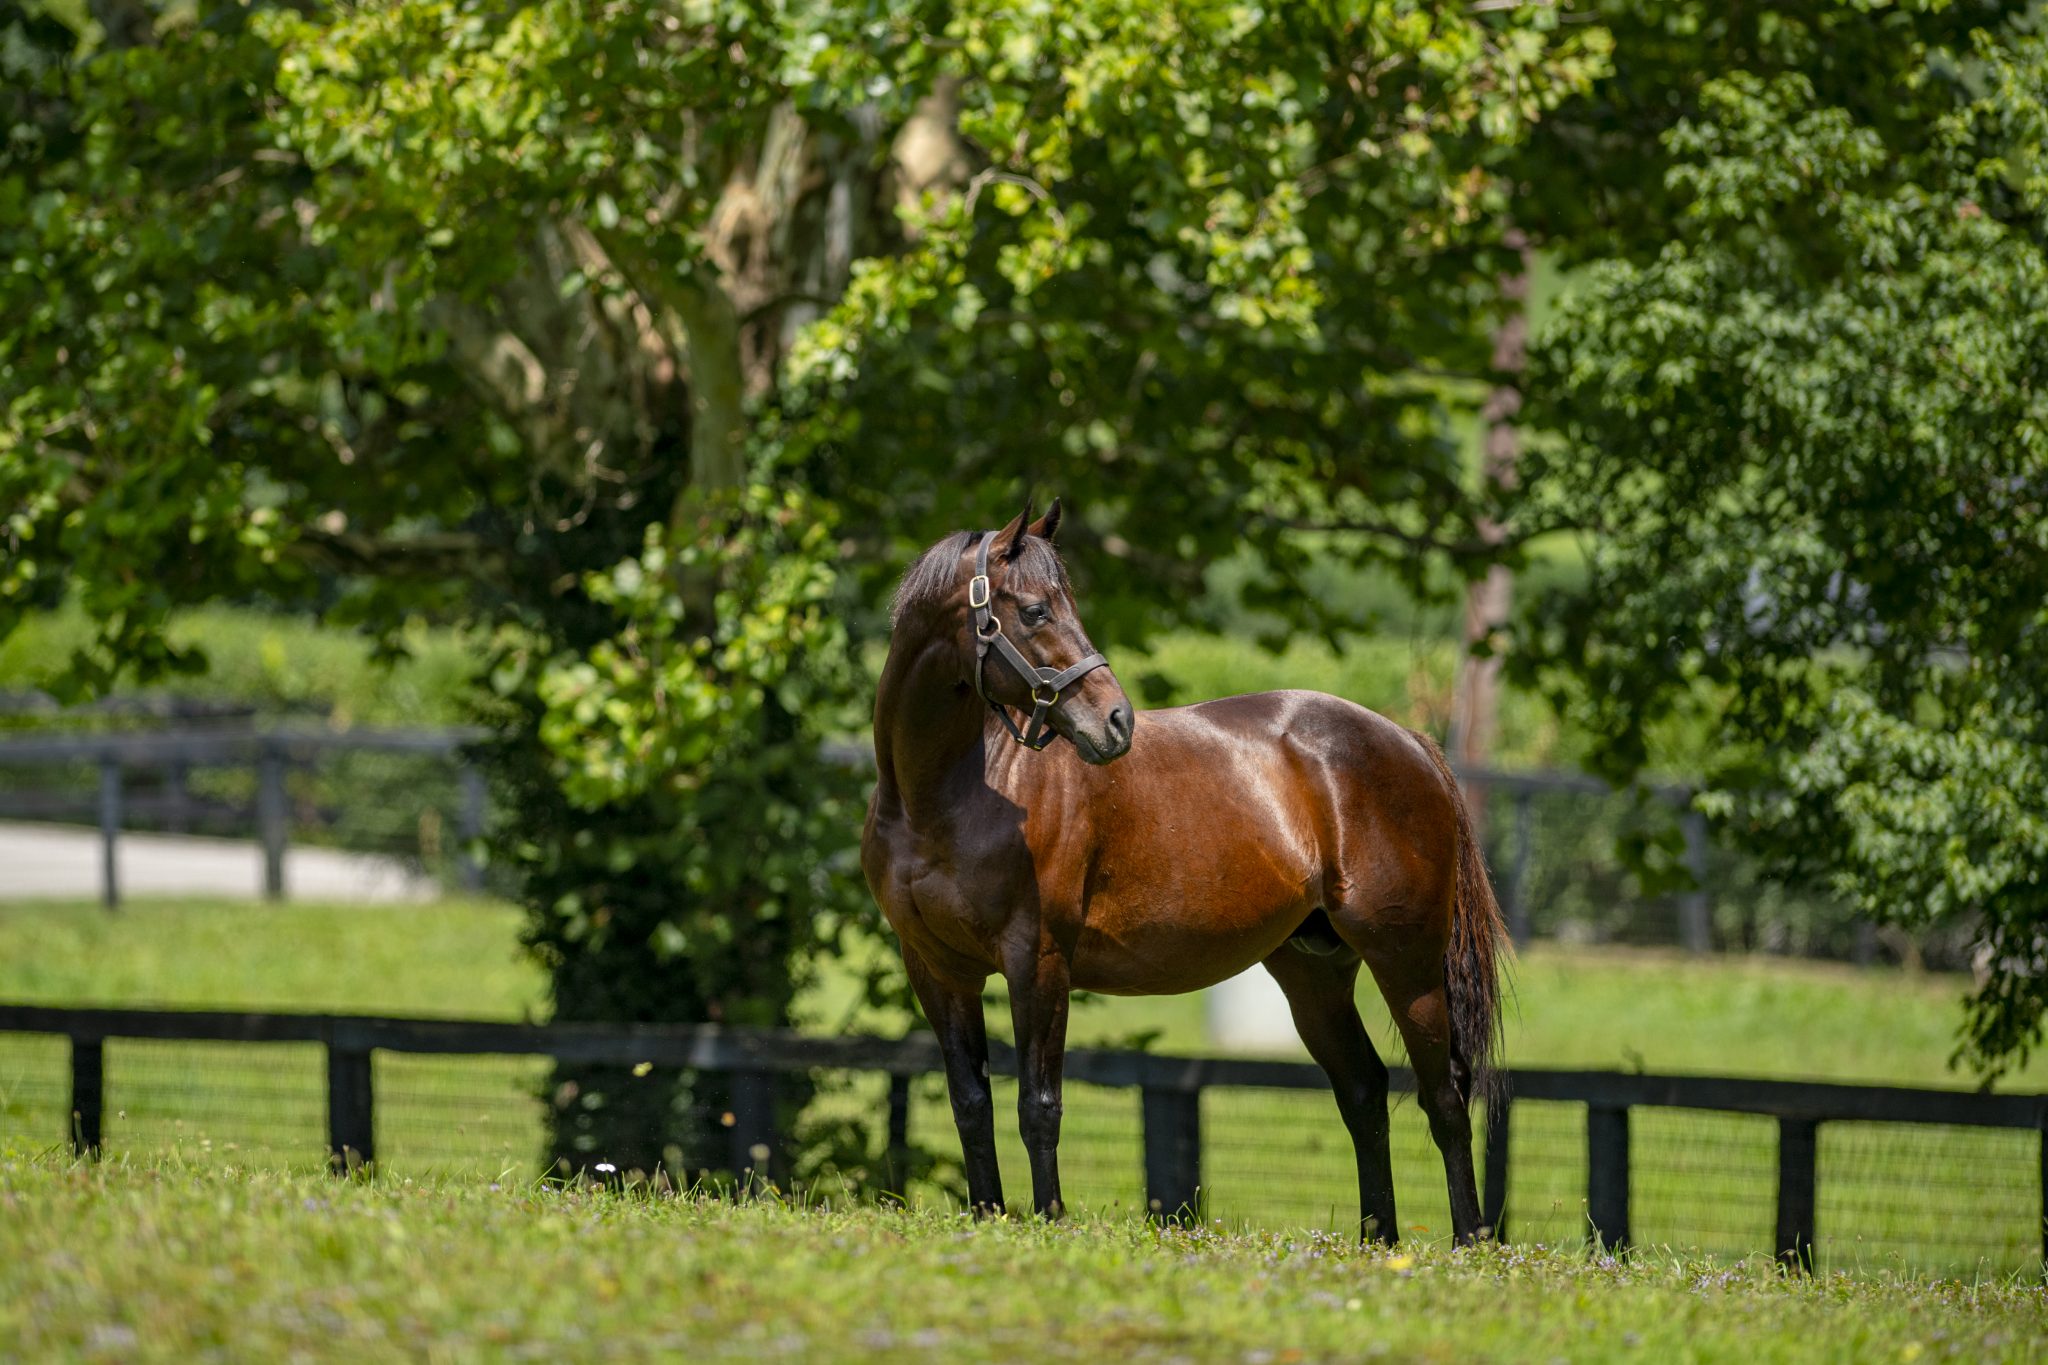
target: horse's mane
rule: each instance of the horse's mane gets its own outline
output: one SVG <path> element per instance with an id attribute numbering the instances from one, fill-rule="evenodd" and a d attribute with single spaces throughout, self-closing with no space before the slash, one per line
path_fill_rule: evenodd
<path id="1" fill-rule="evenodd" d="M 891 617 L 892 628 L 919 611 L 944 600 L 963 583 L 959 562 L 964 553 L 988 532 L 957 531 L 939 541 L 922 554 L 905 573 L 893 598 Z M 1064 565 L 1051 541 L 1027 534 L 1012 571 L 1022 575 L 1026 581 L 1043 581 L 1064 590 L 1068 586 Z M 1001 548 L 992 547 L 992 559 Z"/>

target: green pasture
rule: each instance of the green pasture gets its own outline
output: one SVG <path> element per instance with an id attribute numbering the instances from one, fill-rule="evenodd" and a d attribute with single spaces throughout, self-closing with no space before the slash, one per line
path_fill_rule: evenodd
<path id="1" fill-rule="evenodd" d="M 238 607 L 217 606 L 180 612 L 169 633 L 177 647 L 202 651 L 207 670 L 163 685 L 178 694 L 246 704 L 266 713 L 312 712 L 337 724 L 440 725 L 465 720 L 465 697 L 480 655 L 453 631 L 420 626 L 402 633 L 403 659 L 378 661 L 366 636 L 304 618 Z M 53 684 L 73 653 L 91 640 L 92 622 L 76 605 L 29 615 L 0 642 L 0 688 L 41 688 Z"/>
<path id="2" fill-rule="evenodd" d="M 510 1182 L 434 1179 L 349 1182 L 233 1164 L 114 1160 L 98 1165 L 0 1155 L 0 1358 L 182 1360 L 227 1353 L 249 1359 L 741 1358 L 848 1359 L 1420 1359 L 2022 1361 L 2037 1357 L 2048 1317 L 2035 1279 L 1927 1284 L 1886 1275 L 1785 1278 L 1764 1262 L 1723 1263 L 1644 1254 L 1621 1261 L 1527 1248 L 1364 1250 L 1342 1235 L 1157 1229 L 1131 1218 L 972 1221 L 943 1211 L 664 1199 Z"/>
<path id="3" fill-rule="evenodd" d="M 143 902 L 112 916 L 84 904 L 0 904 L 0 1000 L 531 1018 L 545 1015 L 544 978 L 517 950 L 517 911 L 494 901 L 450 901 L 438 905 L 370 908 Z M 1962 982 L 1939 976 L 1764 958 L 1690 959 L 1667 953 L 1540 946 L 1520 958 L 1507 1050 L 1513 1064 L 1719 1073 L 1955 1086 L 1945 1062 Z M 2033 1134 L 1841 1125 L 1821 1129 L 1820 1253 L 1826 1266 L 1970 1273 L 2039 1264 L 2038 1137 Z M 108 1150 L 206 1165 L 225 1163 L 312 1171 L 323 1159 L 325 1090 L 318 1048 L 116 1041 L 107 1044 Z M 532 1178 L 546 1064 L 526 1059 L 377 1057 L 379 1152 L 392 1177 Z M 1349 1142 L 1323 1094 L 1212 1090 L 1203 1101 L 1209 1213 L 1226 1227 L 1347 1228 L 1356 1211 Z M 1771 1245 L 1776 1126 L 1762 1118 L 1639 1110 L 1634 1117 L 1634 1222 L 1638 1241 L 1738 1255 Z M 1583 1236 L 1584 1112 L 1576 1106 L 1523 1103 L 1515 1111 L 1509 1231 L 1516 1239 L 1575 1245 Z M 1143 1201 L 1136 1095 L 1070 1085 L 1062 1153 L 1072 1202 L 1100 1214 L 1134 1213 Z M 66 1055 L 63 1041 L 0 1035 L 0 1141 L 30 1152 L 52 1146 L 64 1130 Z M 1200 997 L 1088 1002 L 1073 1017 L 1076 1043 L 1115 1043 L 1150 1034 L 1162 1050 L 1205 1050 Z M 1448 1225 L 1440 1164 L 1416 1105 L 1397 1104 L 1394 1153 L 1404 1233 L 1415 1241 L 1440 1238 Z M 900 1032 L 903 1018 L 849 1016 L 845 980 L 828 976 L 805 999 L 812 1028 L 854 1025 Z M 941 1086 L 933 1079 L 917 1089 L 912 1138 L 944 1154 L 956 1150 Z M 814 1112 L 878 1114 L 881 1093 L 872 1078 L 830 1078 Z M 999 1125 L 1010 1198 L 1028 1197 L 1022 1149 L 1006 1123 Z M 1383 1009 L 1364 998 L 1375 1038 L 1397 1056 Z M 2048 1067 L 2038 1061 L 2008 1088 L 2048 1088 Z M 995 1033 L 1009 1032 L 999 995 L 989 1007 Z"/>

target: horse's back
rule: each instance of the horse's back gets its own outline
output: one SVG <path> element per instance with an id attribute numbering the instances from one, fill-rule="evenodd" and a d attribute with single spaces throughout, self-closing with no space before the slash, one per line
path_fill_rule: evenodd
<path id="1" fill-rule="evenodd" d="M 1254 769 L 1262 776 L 1261 787 L 1284 786 L 1292 799 L 1283 804 L 1302 810 L 1315 825 L 1325 865 L 1347 861 L 1336 844 L 1352 842 L 1362 821 L 1377 826 L 1393 817 L 1455 815 L 1442 769 L 1427 740 L 1408 728 L 1358 703 L 1318 691 L 1292 690 L 1239 695 L 1188 706 L 1140 713 L 1132 754 L 1139 753 L 1138 740 L 1148 741 L 1149 757 L 1169 761 L 1192 749 L 1219 763 L 1210 770 L 1219 777 Z"/>
<path id="2" fill-rule="evenodd" d="M 1436 780 L 1436 768 L 1423 742 L 1413 731 L 1365 706 L 1330 694 L 1306 690 L 1286 690 L 1236 695 L 1180 707 L 1138 713 L 1139 733 L 1171 746 L 1190 743 L 1231 745 L 1244 753 L 1264 743 L 1321 763 Z"/>

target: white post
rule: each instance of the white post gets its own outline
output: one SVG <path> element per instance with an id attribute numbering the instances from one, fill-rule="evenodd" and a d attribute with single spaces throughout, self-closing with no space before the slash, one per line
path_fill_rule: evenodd
<path id="1" fill-rule="evenodd" d="M 1302 1049 L 1284 993 L 1263 966 L 1256 966 L 1210 989 L 1206 994 L 1208 1032 L 1211 1045 L 1224 1051 L 1295 1054 Z"/>

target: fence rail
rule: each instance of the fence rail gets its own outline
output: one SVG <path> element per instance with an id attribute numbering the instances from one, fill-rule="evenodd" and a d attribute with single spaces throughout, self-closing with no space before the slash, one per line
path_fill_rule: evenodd
<path id="1" fill-rule="evenodd" d="M 373 1053 L 529 1055 L 573 1063 L 687 1068 L 726 1073 L 733 1077 L 730 1170 L 743 1183 L 773 1167 L 778 1149 L 773 1085 L 776 1075 L 822 1070 L 880 1073 L 889 1077 L 890 1170 L 906 1170 L 910 1080 L 944 1070 L 933 1037 L 812 1037 L 787 1032 L 699 1027 L 516 1023 L 320 1014 L 201 1012 L 0 1005 L 0 1031 L 64 1036 L 70 1041 L 69 1142 L 82 1154 L 100 1150 L 106 1101 L 103 1044 L 110 1039 L 319 1044 L 326 1052 L 328 1157 L 338 1170 L 375 1162 Z M 1512 1107 L 1521 1101 L 1563 1101 L 1586 1106 L 1586 1197 L 1592 1240 L 1613 1249 L 1630 1242 L 1630 1113 L 1665 1108 L 1770 1116 L 1778 1121 L 1775 1254 L 1789 1266 L 1812 1268 L 1819 1125 L 1848 1123 L 1923 1124 L 2034 1131 L 2041 1134 L 2039 1209 L 2048 1259 L 2048 1094 L 2002 1094 L 1723 1077 L 1529 1069 L 1508 1076 L 1507 1097 L 1490 1108 L 1485 1127 L 1483 1215 L 1506 1235 Z M 1191 1215 L 1204 1204 L 1200 1096 L 1209 1088 L 1325 1091 L 1329 1082 L 1309 1063 L 1078 1049 L 1069 1053 L 1065 1073 L 1074 1082 L 1139 1091 L 1146 1202 L 1165 1216 Z M 992 1070 L 1014 1077 L 1014 1051 L 992 1042 Z M 1394 1069 L 1393 1088 L 1413 1092 L 1412 1072 Z"/>

